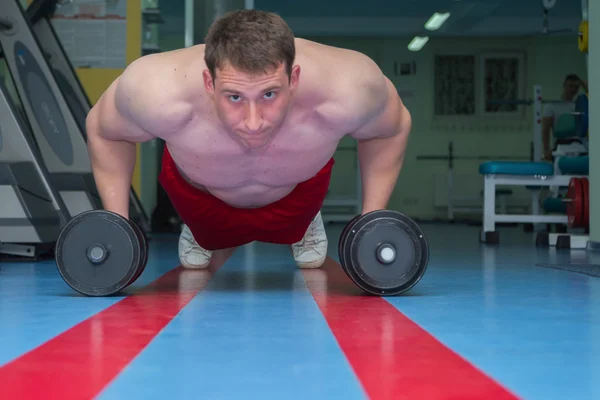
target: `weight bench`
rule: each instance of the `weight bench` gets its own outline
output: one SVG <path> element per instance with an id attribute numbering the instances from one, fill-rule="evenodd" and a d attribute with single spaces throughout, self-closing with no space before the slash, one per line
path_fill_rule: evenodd
<path id="1" fill-rule="evenodd" d="M 538 224 L 543 223 L 568 224 L 568 215 L 544 215 L 540 213 L 539 190 L 532 190 L 531 214 L 496 214 L 496 198 L 497 186 L 525 186 L 532 189 L 538 189 L 542 187 L 568 187 L 570 179 L 577 175 L 567 175 L 555 174 L 554 165 L 548 162 L 491 161 L 480 164 L 479 171 L 484 177 L 484 192 L 483 225 L 480 240 L 485 243 L 499 244 L 499 234 L 496 230 L 496 224 L 501 222 L 518 223 L 529 223 Z"/>

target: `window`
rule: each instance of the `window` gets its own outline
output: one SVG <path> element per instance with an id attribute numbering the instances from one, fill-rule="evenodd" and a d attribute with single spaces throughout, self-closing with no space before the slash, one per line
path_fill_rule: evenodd
<path id="1" fill-rule="evenodd" d="M 524 55 L 519 53 L 485 53 L 476 55 L 456 54 L 440 54 L 434 56 L 434 117 L 516 117 L 520 118 L 524 116 L 524 106 L 514 104 L 506 104 L 505 101 L 525 98 L 525 86 Z"/>
<path id="2" fill-rule="evenodd" d="M 471 55 L 435 55 L 434 68 L 435 79 L 434 83 L 435 99 L 435 103 L 434 112 L 436 116 L 461 116 L 474 115 L 476 110 L 475 69 L 475 56 Z"/>
<path id="3" fill-rule="evenodd" d="M 520 99 L 525 99 L 524 86 L 524 77 L 523 70 L 524 58 L 522 55 L 511 53 L 502 53 L 498 54 L 485 54 L 480 57 L 481 63 L 482 89 L 482 113 L 486 115 L 507 116 L 522 116 L 524 109 L 523 105 L 511 104 L 505 103 L 511 100 Z"/>

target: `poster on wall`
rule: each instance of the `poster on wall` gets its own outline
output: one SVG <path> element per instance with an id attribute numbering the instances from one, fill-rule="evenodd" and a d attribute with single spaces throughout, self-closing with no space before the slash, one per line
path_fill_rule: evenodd
<path id="1" fill-rule="evenodd" d="M 65 3 L 58 7 L 52 19 L 52 24 L 71 62 L 75 68 L 111 68 L 120 69 L 126 67 L 126 44 L 127 40 L 126 23 L 126 0 L 74 0 Z"/>

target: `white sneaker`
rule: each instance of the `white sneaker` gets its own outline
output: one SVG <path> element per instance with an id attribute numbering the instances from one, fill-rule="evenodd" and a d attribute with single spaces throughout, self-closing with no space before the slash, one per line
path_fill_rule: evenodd
<path id="1" fill-rule="evenodd" d="M 197 244 L 188 226 L 184 224 L 182 230 L 179 240 L 178 249 L 180 262 L 183 267 L 198 269 L 208 267 L 212 256 L 212 251 L 209 251 L 202 248 Z"/>
<path id="2" fill-rule="evenodd" d="M 299 268 L 320 268 L 324 263 L 327 255 L 328 245 L 328 241 L 320 211 L 315 217 L 309 226 L 302 240 L 292 245 L 292 250 L 295 261 Z"/>

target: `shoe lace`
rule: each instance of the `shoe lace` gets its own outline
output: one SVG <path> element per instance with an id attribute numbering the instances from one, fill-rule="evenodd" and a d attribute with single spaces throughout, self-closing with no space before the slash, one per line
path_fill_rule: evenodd
<path id="1" fill-rule="evenodd" d="M 198 245 L 198 244 L 192 236 L 185 235 L 183 238 L 185 241 L 187 245 L 184 249 L 183 253 L 186 255 L 193 254 L 197 254 L 206 255 L 210 254 L 210 252 L 204 249 Z"/>
<path id="2" fill-rule="evenodd" d="M 296 247 L 300 254 L 301 254 L 309 249 L 316 247 L 316 246 L 320 240 L 318 240 L 319 236 L 317 230 L 318 224 L 314 220 L 309 226 L 309 228 L 300 242 L 296 244 Z"/>

